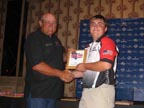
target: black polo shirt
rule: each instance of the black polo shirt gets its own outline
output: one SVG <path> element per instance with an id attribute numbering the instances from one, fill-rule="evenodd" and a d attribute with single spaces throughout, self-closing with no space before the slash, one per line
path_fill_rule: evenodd
<path id="1" fill-rule="evenodd" d="M 27 97 L 31 91 L 31 95 L 32 97 L 47 98 L 61 98 L 59 97 L 63 96 L 63 82 L 57 77 L 47 76 L 36 71 L 32 70 L 32 67 L 42 61 L 46 63 L 50 66 L 54 68 L 62 70 L 64 69 L 63 56 L 64 49 L 59 39 L 55 36 L 53 36 L 51 37 L 44 34 L 39 30 L 37 30 L 37 31 L 30 34 L 27 38 L 25 45 L 26 60 L 27 68 L 25 84 L 25 96 Z"/>

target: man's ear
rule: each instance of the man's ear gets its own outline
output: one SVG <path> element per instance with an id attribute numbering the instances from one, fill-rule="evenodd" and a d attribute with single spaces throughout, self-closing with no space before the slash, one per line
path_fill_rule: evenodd
<path id="1" fill-rule="evenodd" d="M 107 27 L 105 27 L 105 32 L 107 32 Z"/>
<path id="2" fill-rule="evenodd" d="M 42 25 L 42 21 L 40 19 L 39 22 L 40 28 Z"/>

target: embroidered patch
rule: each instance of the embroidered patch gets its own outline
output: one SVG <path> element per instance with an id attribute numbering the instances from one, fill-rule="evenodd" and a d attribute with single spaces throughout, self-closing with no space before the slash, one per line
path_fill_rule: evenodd
<path id="1" fill-rule="evenodd" d="M 45 46 L 52 46 L 52 43 L 46 43 Z"/>
<path id="2" fill-rule="evenodd" d="M 104 50 L 103 53 L 103 55 L 113 55 L 113 51 L 109 50 Z"/>

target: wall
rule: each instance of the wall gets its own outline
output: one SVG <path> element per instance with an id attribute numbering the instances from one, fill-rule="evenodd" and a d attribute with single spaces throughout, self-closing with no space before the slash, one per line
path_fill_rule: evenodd
<path id="1" fill-rule="evenodd" d="M 129 18 L 144 17 L 144 1 L 142 0 L 36 0 L 38 2 L 33 2 L 34 0 L 29 0 L 29 7 L 27 31 L 27 33 L 36 29 L 37 27 L 37 22 L 38 16 L 41 11 L 48 11 L 53 13 L 57 16 L 59 24 L 58 35 L 61 40 L 62 41 L 64 46 L 77 48 L 75 47 L 77 47 L 79 32 L 79 24 L 80 20 L 86 19 L 92 16 L 97 14 L 101 14 L 107 17 L 108 18 Z"/>
<path id="2" fill-rule="evenodd" d="M 34 31 L 38 26 L 38 22 L 37 24 L 38 17 L 41 11 L 46 11 L 54 13 L 58 19 L 59 24 L 59 28 L 57 34 L 60 39 L 65 47 L 70 47 L 77 48 L 79 35 L 79 24 L 80 20 L 87 19 L 94 15 L 98 14 L 102 14 L 103 15 L 107 18 L 144 18 L 144 0 L 26 0 L 29 2 L 28 17 L 27 25 L 26 30 L 27 28 L 27 34 L 32 31 Z M 2 12 L 3 8 L 5 10 L 6 3 L 2 0 L 0 2 L 0 7 L 2 7 L 2 9 L 0 9 L 0 58 L 1 58 L 2 52 L 2 44 L 4 36 L 4 24 L 5 18 L 4 20 L 5 12 L 7 11 Z M 66 84 L 65 91 L 65 96 L 69 96 L 70 97 L 75 95 L 75 81 L 71 82 L 73 83 Z M 25 73 L 25 68 L 23 69 L 24 73 Z M 25 60 L 24 62 L 24 68 L 25 66 Z M 1 63 L 1 59 L 0 60 Z"/>

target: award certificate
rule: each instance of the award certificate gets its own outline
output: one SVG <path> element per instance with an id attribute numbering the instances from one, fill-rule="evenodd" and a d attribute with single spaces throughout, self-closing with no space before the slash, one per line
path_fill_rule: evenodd
<path id="1" fill-rule="evenodd" d="M 75 69 L 78 64 L 80 63 L 84 63 L 86 59 L 86 50 L 76 50 L 76 52 L 69 52 L 68 61 L 66 67 L 66 69 Z"/>

